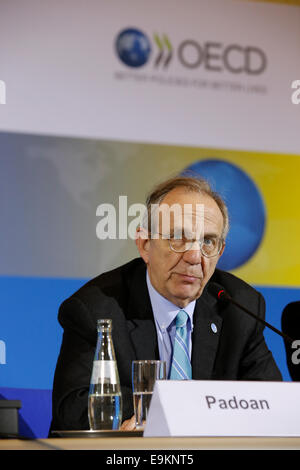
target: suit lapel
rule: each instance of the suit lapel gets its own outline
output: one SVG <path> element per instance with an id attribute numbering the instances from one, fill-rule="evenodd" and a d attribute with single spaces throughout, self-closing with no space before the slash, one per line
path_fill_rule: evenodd
<path id="1" fill-rule="evenodd" d="M 155 324 L 152 320 L 140 320 L 128 321 L 129 332 L 133 346 L 135 350 L 137 360 L 138 359 L 159 359 L 157 339 Z"/>
<path id="2" fill-rule="evenodd" d="M 157 336 L 155 324 L 149 295 L 146 282 L 146 267 L 143 262 L 136 270 L 128 286 L 129 292 L 129 299 L 126 317 L 127 317 L 127 327 L 136 355 L 136 359 L 159 359 Z"/>
<path id="3" fill-rule="evenodd" d="M 192 339 L 192 363 L 193 379 L 200 380 L 211 379 L 221 331 L 222 323 L 222 317 L 218 314 L 217 301 L 204 289 L 203 293 L 196 303 L 193 321 L 194 325 Z"/>

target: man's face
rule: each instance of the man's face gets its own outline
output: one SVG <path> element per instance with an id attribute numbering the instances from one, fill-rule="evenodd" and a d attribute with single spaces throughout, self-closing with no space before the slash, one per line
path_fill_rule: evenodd
<path id="1" fill-rule="evenodd" d="M 190 250 L 182 253 L 175 252 L 170 249 L 169 241 L 160 235 L 158 239 L 153 239 L 153 232 L 152 238 L 146 239 L 138 238 L 137 245 L 141 256 L 145 261 L 150 279 L 153 286 L 160 294 L 179 307 L 183 308 L 192 301 L 200 297 L 204 288 L 214 271 L 217 263 L 224 249 L 224 244 L 219 254 L 211 258 L 204 257 L 201 252 L 199 244 L 195 242 Z M 222 237 L 223 225 L 223 216 L 216 202 L 207 195 L 194 192 L 188 192 L 183 188 L 176 188 L 167 194 L 161 203 L 170 206 L 177 204 L 181 205 L 182 213 L 185 207 L 184 218 L 171 217 L 170 226 L 170 234 L 175 234 L 181 229 L 183 234 L 190 234 L 189 238 L 202 240 L 208 237 Z M 157 233 L 162 233 L 163 228 L 161 220 L 157 228 Z M 199 207 L 204 208 L 204 212 L 199 218 Z"/>

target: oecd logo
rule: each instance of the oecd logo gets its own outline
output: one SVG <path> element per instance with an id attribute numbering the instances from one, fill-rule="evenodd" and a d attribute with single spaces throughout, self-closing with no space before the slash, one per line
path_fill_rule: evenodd
<path id="1" fill-rule="evenodd" d="M 152 52 L 152 45 L 154 49 L 153 67 L 162 69 L 166 69 L 174 59 L 186 69 L 192 70 L 200 68 L 210 72 L 217 72 L 221 73 L 224 71 L 234 74 L 259 75 L 265 72 L 268 63 L 267 56 L 262 49 L 252 45 L 242 45 L 234 43 L 229 44 L 225 44 L 219 41 L 201 41 L 190 39 L 183 40 L 174 46 L 167 34 L 153 34 L 152 38 L 137 28 L 128 28 L 121 31 L 118 35 L 115 42 L 115 48 L 117 55 L 122 63 L 131 68 L 137 68 L 143 66 L 149 62 L 149 58 Z"/>
<path id="2" fill-rule="evenodd" d="M 130 67 L 140 67 L 147 63 L 151 52 L 151 45 L 149 40 L 146 34 L 141 31 L 137 29 L 130 28 L 122 31 L 118 36 L 116 40 L 116 48 L 117 54 L 121 61 L 126 65 Z"/>

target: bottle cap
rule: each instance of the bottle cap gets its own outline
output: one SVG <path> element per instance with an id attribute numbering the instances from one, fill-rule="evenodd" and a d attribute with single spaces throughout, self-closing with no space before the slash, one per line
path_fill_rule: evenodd
<path id="1" fill-rule="evenodd" d="M 97 330 L 100 331 L 111 331 L 112 329 L 112 320 L 110 319 L 98 319 L 97 322 Z"/>

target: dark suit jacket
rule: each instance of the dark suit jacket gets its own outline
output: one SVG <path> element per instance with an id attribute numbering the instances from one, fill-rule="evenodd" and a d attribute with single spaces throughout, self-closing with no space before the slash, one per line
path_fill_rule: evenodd
<path id="1" fill-rule="evenodd" d="M 123 397 L 123 420 L 133 416 L 131 373 L 131 364 L 134 359 L 159 359 L 156 330 L 149 296 L 146 283 L 146 266 L 142 259 L 138 258 L 112 271 L 103 274 L 88 282 L 61 305 L 59 312 L 59 321 L 64 329 L 63 340 L 55 374 L 53 390 L 53 411 L 52 430 L 89 429 L 87 412 L 88 392 L 97 337 L 96 324 L 98 318 L 111 318 L 113 326 L 113 337 Z M 281 380 L 281 375 L 265 343 L 263 335 L 263 326 L 233 305 L 222 307 L 206 288 L 196 303 L 194 314 L 194 327 L 192 337 L 192 371 L 193 379 L 204 380 Z M 216 269 L 211 281 L 220 283 L 231 296 L 250 310 L 264 318 L 265 306 L 263 297 L 251 287 L 231 274 Z M 213 332 L 211 326 L 213 322 L 217 327 L 217 333 Z"/>

